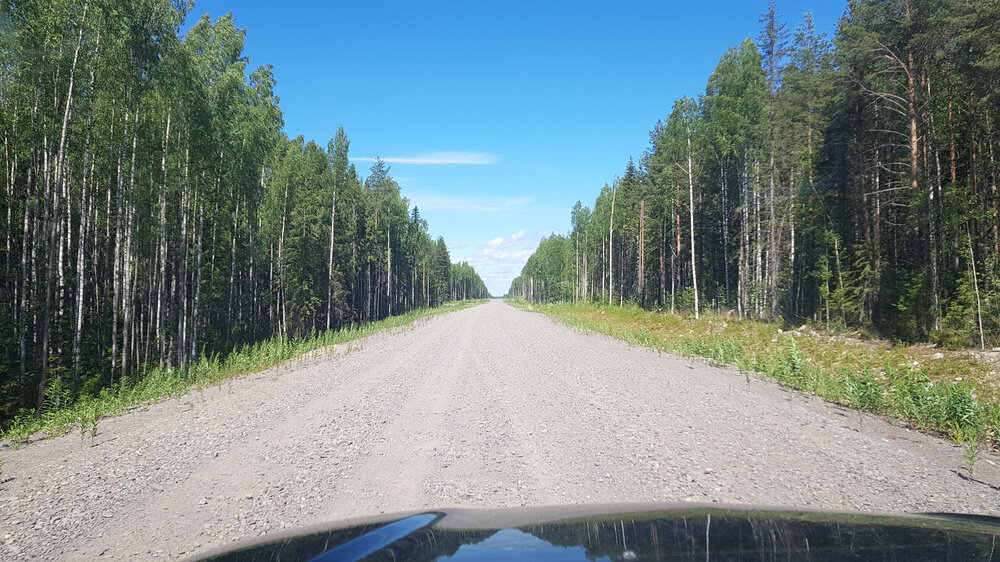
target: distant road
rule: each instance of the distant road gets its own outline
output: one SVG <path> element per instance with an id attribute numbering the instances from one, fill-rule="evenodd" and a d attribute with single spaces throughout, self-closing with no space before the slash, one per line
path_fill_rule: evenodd
<path id="1" fill-rule="evenodd" d="M 1000 476 L 995 457 L 980 459 L 970 480 L 962 447 L 808 397 L 733 371 L 636 347 L 603 336 L 571 330 L 544 317 L 495 302 L 423 320 L 416 325 L 338 347 L 335 355 L 307 358 L 289 366 L 246 377 L 100 423 L 94 446 L 74 433 L 3 454 L 6 462 L 0 486 L 0 558 L 121 559 L 188 556 L 251 535 L 352 516 L 437 507 L 481 507 L 622 502 L 715 502 L 875 512 L 952 511 L 1000 515 Z"/>

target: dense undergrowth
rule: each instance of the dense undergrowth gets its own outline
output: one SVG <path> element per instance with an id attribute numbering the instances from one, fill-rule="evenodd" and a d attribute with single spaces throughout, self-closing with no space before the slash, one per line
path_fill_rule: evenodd
<path id="1" fill-rule="evenodd" d="M 944 351 L 923 347 L 892 346 L 888 343 L 820 333 L 806 327 L 785 332 L 776 325 L 709 314 L 697 319 L 676 314 L 661 314 L 637 308 L 583 304 L 531 304 L 521 300 L 510 300 L 511 304 L 527 310 L 540 312 L 568 325 L 595 331 L 629 342 L 684 356 L 706 358 L 716 362 L 734 366 L 744 372 L 758 372 L 773 378 L 783 385 L 813 393 L 825 399 L 857 410 L 898 417 L 924 429 L 942 433 L 959 444 L 984 444 L 994 449 L 1000 448 L 1000 380 L 995 369 L 968 353 Z"/>
<path id="2" fill-rule="evenodd" d="M 201 359 L 184 370 L 173 368 L 154 368 L 139 379 L 128 377 L 112 387 L 103 389 L 94 396 L 84 396 L 72 403 L 46 410 L 39 419 L 32 411 L 25 411 L 3 428 L 0 438 L 18 446 L 28 441 L 32 436 L 40 433 L 46 437 L 64 434 L 77 427 L 82 436 L 96 436 L 98 423 L 102 417 L 119 415 L 138 405 L 182 395 L 194 389 L 200 390 L 223 382 L 237 376 L 262 371 L 314 351 L 326 349 L 333 345 L 358 339 L 382 330 L 406 326 L 418 319 L 482 304 L 486 300 L 466 300 L 447 303 L 439 308 L 421 308 L 375 322 L 322 332 L 300 339 L 284 339 L 277 337 L 238 349 L 224 358 L 218 356 Z"/>

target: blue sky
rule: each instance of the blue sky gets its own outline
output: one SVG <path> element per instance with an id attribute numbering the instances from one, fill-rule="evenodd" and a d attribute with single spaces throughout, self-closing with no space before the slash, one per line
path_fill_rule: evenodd
<path id="1" fill-rule="evenodd" d="M 350 157 L 364 175 L 376 155 L 387 161 L 403 193 L 428 221 L 432 235 L 444 235 L 454 261 L 467 260 L 475 266 L 493 294 L 503 294 L 543 235 L 568 231 L 570 209 L 577 199 L 590 206 L 602 185 L 621 173 L 630 155 L 638 159 L 648 144 L 648 133 L 658 118 L 667 115 L 676 97 L 699 94 L 724 51 L 747 37 L 757 37 L 767 0 L 678 2 L 551 2 L 547 1 L 381 2 L 197 0 L 186 26 L 207 11 L 213 19 L 232 11 L 237 25 L 248 29 L 244 52 L 254 66 L 273 64 L 287 134 L 317 140 L 323 147 L 341 124 L 351 141 Z M 845 1 L 783 0 L 777 5 L 790 30 L 811 10 L 819 30 L 832 34 Z"/>

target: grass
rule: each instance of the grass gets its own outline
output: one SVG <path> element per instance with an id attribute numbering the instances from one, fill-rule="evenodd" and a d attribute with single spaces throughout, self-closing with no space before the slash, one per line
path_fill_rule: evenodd
<path id="1" fill-rule="evenodd" d="M 973 475 L 975 466 L 979 459 L 980 453 L 980 449 L 978 443 L 968 443 L 966 446 L 966 452 L 965 456 L 966 464 L 970 474 Z"/>
<path id="2" fill-rule="evenodd" d="M 303 339 L 284 339 L 277 337 L 237 349 L 224 358 L 204 357 L 184 370 L 169 367 L 155 368 L 140 378 L 126 378 L 112 387 L 103 389 L 95 396 L 85 396 L 69 405 L 44 411 L 39 419 L 31 411 L 15 418 L 0 433 L 0 439 L 19 447 L 37 433 L 49 437 L 65 434 L 77 426 L 82 440 L 88 435 L 92 442 L 97 434 L 99 421 L 104 417 L 119 415 L 137 406 L 183 395 L 194 389 L 201 391 L 210 386 L 219 385 L 238 376 L 262 371 L 318 351 L 330 352 L 333 345 L 358 339 L 380 331 L 409 325 L 418 319 L 482 304 L 485 300 L 449 302 L 442 307 L 419 309 L 371 323 L 318 333 Z M 359 349 L 351 345 L 347 351 Z"/>
<path id="3" fill-rule="evenodd" d="M 739 319 L 708 313 L 697 319 L 679 314 L 662 314 L 638 308 L 585 304 L 531 304 L 521 300 L 507 301 L 523 309 L 542 313 L 568 325 L 598 332 L 632 343 L 683 356 L 706 358 L 715 363 L 733 366 L 746 373 L 757 372 L 769 376 L 785 386 L 813 393 L 827 400 L 861 411 L 877 413 L 903 419 L 920 428 L 939 433 L 960 444 L 984 444 L 994 450 L 1000 449 L 1000 376 L 995 368 L 970 353 L 931 349 L 925 346 L 893 346 L 885 342 L 817 332 L 807 327 L 785 332 L 774 324 Z"/>

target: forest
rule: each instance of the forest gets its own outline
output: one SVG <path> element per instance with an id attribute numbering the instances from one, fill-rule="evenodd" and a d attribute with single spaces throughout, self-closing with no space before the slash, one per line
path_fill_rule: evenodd
<path id="1" fill-rule="evenodd" d="M 5 167 L 0 190 L 0 423 L 18 416 L 34 416 L 143 377 L 152 369 L 184 371 L 189 364 L 271 338 L 296 339 L 454 300 L 489 297 L 484 283 L 468 263 L 452 264 L 445 240 L 431 238 L 426 221 L 401 193 L 386 164 L 377 158 L 365 177 L 348 159 L 349 139 L 341 127 L 325 147 L 285 135 L 271 66 L 252 68 L 242 53 L 246 30 L 237 27 L 231 14 L 214 20 L 204 15 L 182 37 L 179 32 L 193 4 L 180 0 L 139 0 L 124 2 L 57 0 L 4 3 L 0 17 L 0 122 Z"/>
<path id="2" fill-rule="evenodd" d="M 817 32 L 810 13 L 790 29 L 772 1 L 762 16 L 759 36 L 741 41 L 723 53 L 702 94 L 677 99 L 649 133 L 649 145 L 638 162 L 630 158 L 621 174 L 600 190 L 592 207 L 574 205 L 569 234 L 544 238 L 507 294 L 537 302 L 590 301 L 699 315 L 704 310 L 796 325 L 807 320 L 829 329 L 851 329 L 901 342 L 932 342 L 953 348 L 985 348 L 1000 345 L 1000 232 L 997 152 L 1000 138 L 1000 3 L 959 0 L 850 0 L 832 38 Z"/>

